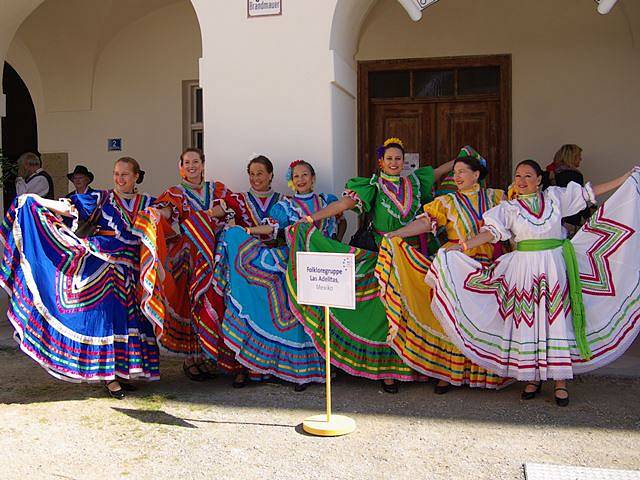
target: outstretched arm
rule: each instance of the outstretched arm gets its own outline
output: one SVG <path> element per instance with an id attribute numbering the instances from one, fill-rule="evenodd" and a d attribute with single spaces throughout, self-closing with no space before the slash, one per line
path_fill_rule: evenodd
<path id="1" fill-rule="evenodd" d="M 431 232 L 432 228 L 430 218 L 426 215 L 423 214 L 418 216 L 414 221 L 394 231 L 390 232 L 385 235 L 390 238 L 396 237 L 403 238 L 415 236 L 424 233 Z"/>
<path id="2" fill-rule="evenodd" d="M 345 196 L 340 199 L 328 205 L 324 208 L 310 215 L 312 221 L 315 222 L 322 220 L 329 217 L 337 216 L 341 214 L 345 211 L 354 208 L 356 204 L 356 201 L 349 197 Z"/>
<path id="3" fill-rule="evenodd" d="M 249 234 L 254 235 L 270 235 L 272 234 L 274 230 L 274 226 L 265 224 L 266 225 L 260 225 L 252 227 L 249 227 L 245 229 Z"/>
<path id="4" fill-rule="evenodd" d="M 491 232 L 487 231 L 482 231 L 477 235 L 465 241 L 461 241 L 459 244 L 453 245 L 447 248 L 447 250 L 454 250 L 463 251 L 470 250 L 477 247 L 494 240 L 494 237 Z"/>
<path id="5" fill-rule="evenodd" d="M 628 177 L 632 174 L 633 170 L 632 170 L 613 180 L 596 185 L 592 186 L 594 194 L 597 196 L 601 195 L 617 188 L 625 182 Z"/>

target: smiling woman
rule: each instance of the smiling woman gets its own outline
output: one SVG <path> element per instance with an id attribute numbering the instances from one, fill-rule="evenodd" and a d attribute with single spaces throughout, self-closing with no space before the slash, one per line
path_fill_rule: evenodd
<path id="1" fill-rule="evenodd" d="M 221 370 L 233 372 L 239 367 L 220 350 L 225 346 L 220 341 L 220 321 L 223 311 L 222 297 L 212 288 L 213 253 L 217 235 L 230 219 L 241 215 L 235 195 L 220 181 L 203 181 L 205 156 L 198 148 L 188 148 L 180 156 L 178 164 L 182 182 L 162 193 L 151 209 L 139 219 L 137 227 L 143 237 L 141 277 L 145 292 L 142 299 L 142 309 L 147 318 L 162 322 L 161 345 L 169 351 L 185 357 L 183 369 L 186 376 L 195 381 L 202 381 L 212 377 L 212 368 L 207 360 L 215 361 Z"/>
<path id="2" fill-rule="evenodd" d="M 72 382 L 90 382 L 105 381 L 108 392 L 113 398 L 124 398 L 124 391 L 134 388 L 125 382 L 135 379 L 154 380 L 159 379 L 159 353 L 154 332 L 156 322 L 148 320 L 141 314 L 136 293 L 139 280 L 140 239 L 134 227 L 137 216 L 154 200 L 147 195 L 135 193 L 135 182 L 141 181 L 143 172 L 132 157 L 118 159 L 114 166 L 114 189 L 74 195 L 61 201 L 48 200 L 29 194 L 18 196 L 2 227 L 2 236 L 6 246 L 4 252 L 5 268 L 0 276 L 0 283 L 13 298 L 8 313 L 22 350 L 55 377 Z M 73 217 L 76 223 L 88 224 L 87 235 L 80 236 L 80 228 L 71 229 L 64 224 L 59 215 Z"/>
<path id="3" fill-rule="evenodd" d="M 377 245 L 385 233 L 398 229 L 413 221 L 422 204 L 430 199 L 434 181 L 452 169 L 453 161 L 449 161 L 436 169 L 429 167 L 420 168 L 406 176 L 401 176 L 404 152 L 403 142 L 397 138 L 390 138 L 376 151 L 380 170 L 370 178 L 357 177 L 348 181 L 342 198 L 319 211 L 304 218 L 309 225 L 301 225 L 292 231 L 290 241 L 291 247 L 290 260 L 295 266 L 295 255 L 297 251 L 340 252 L 355 252 L 358 274 L 357 285 L 357 307 L 355 311 L 341 310 L 332 311 L 333 335 L 340 347 L 331 359 L 335 365 L 354 375 L 372 379 L 383 380 L 383 390 L 392 393 L 398 392 L 394 380 L 411 381 L 421 376 L 404 363 L 387 343 L 388 325 L 385 311 L 378 298 L 378 286 L 374 275 L 377 253 L 347 246 L 324 236 L 316 226 L 326 219 L 351 209 L 359 213 L 367 213 L 371 219 L 371 232 Z M 310 334 L 319 350 L 324 350 L 324 331 L 322 312 L 317 308 L 298 304 L 291 294 L 291 308 Z M 289 269 L 288 288 L 295 293 L 295 282 Z"/>

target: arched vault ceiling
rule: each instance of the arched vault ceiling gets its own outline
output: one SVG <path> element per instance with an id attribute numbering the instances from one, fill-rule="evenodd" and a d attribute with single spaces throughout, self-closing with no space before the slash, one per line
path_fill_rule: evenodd
<path id="1" fill-rule="evenodd" d="M 91 98 L 95 66 L 105 46 L 123 29 L 132 23 L 159 9 L 175 3 L 191 3 L 186 0 L 46 0 L 29 15 L 17 31 L 15 38 L 20 40 L 30 52 L 41 76 L 46 110 L 51 111 L 87 110 L 91 108 Z M 65 94 L 59 95 L 62 90 Z"/>

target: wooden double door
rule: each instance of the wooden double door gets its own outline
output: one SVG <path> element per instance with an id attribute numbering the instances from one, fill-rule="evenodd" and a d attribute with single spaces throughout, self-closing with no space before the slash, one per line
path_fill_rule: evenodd
<path id="1" fill-rule="evenodd" d="M 420 166 L 437 166 L 455 157 L 462 146 L 471 145 L 488 160 L 490 185 L 504 188 L 511 174 L 509 108 L 510 60 L 508 56 L 491 56 L 397 61 L 361 62 L 360 69 L 359 175 L 370 176 L 377 168 L 376 148 L 388 137 L 398 137 L 404 141 L 406 153 L 418 154 Z"/>

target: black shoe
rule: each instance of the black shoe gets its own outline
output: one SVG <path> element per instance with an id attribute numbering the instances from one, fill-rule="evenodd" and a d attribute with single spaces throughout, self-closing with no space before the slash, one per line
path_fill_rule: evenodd
<path id="1" fill-rule="evenodd" d="M 536 386 L 536 389 L 533 391 L 529 391 L 523 390 L 521 394 L 521 399 L 524 400 L 529 400 L 535 398 L 535 396 L 539 393 L 540 393 L 542 386 L 542 381 L 538 381 L 540 382 L 530 382 L 525 386 L 525 390 L 528 386 Z"/>
<path id="2" fill-rule="evenodd" d="M 205 380 L 215 379 L 217 376 L 216 371 L 211 369 L 215 367 L 210 361 L 206 360 L 202 362 L 195 365 L 201 375 L 203 376 Z"/>
<path id="3" fill-rule="evenodd" d="M 555 392 L 562 391 L 569 393 L 566 387 L 558 387 L 554 389 L 554 397 L 556 404 L 561 407 L 565 407 L 568 406 L 569 402 L 569 395 L 565 398 L 559 398 L 559 397 L 555 395 Z"/>
<path id="4" fill-rule="evenodd" d="M 121 381 L 119 382 L 122 389 L 123 390 L 129 392 L 133 392 L 138 390 L 138 388 L 135 384 L 128 382 Z"/>
<path id="5" fill-rule="evenodd" d="M 381 379 L 381 386 L 384 392 L 392 394 L 397 394 L 399 390 L 398 385 L 396 381 L 392 381 L 394 382 L 390 384 L 385 383 L 385 381 Z"/>
<path id="6" fill-rule="evenodd" d="M 248 383 L 248 376 L 246 373 L 242 373 L 237 375 L 232 384 L 232 388 L 238 389 L 246 387 Z M 237 378 L 240 377 L 240 379 Z"/>
<path id="7" fill-rule="evenodd" d="M 440 385 L 436 384 L 434 388 L 434 393 L 438 395 L 442 395 L 447 393 L 450 389 L 451 388 L 451 384 L 447 383 L 444 385 Z"/>
<path id="8" fill-rule="evenodd" d="M 113 398 L 120 400 L 125 398 L 125 394 L 124 390 L 121 385 L 120 388 L 116 390 L 113 390 L 108 387 L 113 383 L 118 383 L 117 379 L 111 381 L 105 382 L 104 386 L 110 396 Z"/>
<path id="9" fill-rule="evenodd" d="M 194 381 L 201 382 L 207 379 L 200 369 L 199 369 L 198 365 L 194 363 L 189 365 L 183 362 L 183 372 L 190 380 Z"/>
<path id="10" fill-rule="evenodd" d="M 295 392 L 302 392 L 306 390 L 308 385 L 307 383 L 304 383 L 300 384 L 295 384 L 294 389 Z"/>

